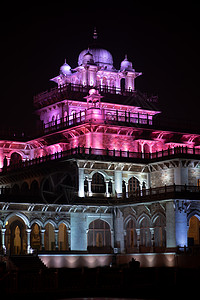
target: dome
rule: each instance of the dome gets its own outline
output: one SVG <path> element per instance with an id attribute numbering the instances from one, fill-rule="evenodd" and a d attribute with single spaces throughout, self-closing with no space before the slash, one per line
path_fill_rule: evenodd
<path id="1" fill-rule="evenodd" d="M 66 63 L 66 59 L 65 58 L 65 62 L 60 68 L 60 74 L 66 75 L 70 75 L 71 73 L 71 67 Z"/>
<path id="2" fill-rule="evenodd" d="M 94 61 L 93 56 L 89 51 L 89 49 L 84 55 L 83 57 L 82 64 L 94 64 Z"/>
<path id="3" fill-rule="evenodd" d="M 128 55 L 125 55 L 125 59 L 121 62 L 120 71 L 124 71 L 125 70 L 129 71 L 133 71 L 132 62 L 128 61 L 127 56 Z"/>
<path id="4" fill-rule="evenodd" d="M 92 54 L 95 65 L 96 64 L 101 67 L 109 69 L 112 69 L 113 67 L 113 58 L 110 52 L 107 50 L 97 46 L 94 45 L 89 48 L 89 49 L 89 53 Z M 84 49 L 79 55 L 78 60 L 78 64 L 79 66 L 83 64 L 84 62 L 83 63 L 84 56 L 88 51 L 87 49 Z"/>

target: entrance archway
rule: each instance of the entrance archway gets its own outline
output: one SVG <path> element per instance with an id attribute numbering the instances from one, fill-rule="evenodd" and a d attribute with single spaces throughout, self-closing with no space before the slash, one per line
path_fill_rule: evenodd
<path id="1" fill-rule="evenodd" d="M 89 251 L 106 252 L 104 253 L 112 251 L 111 250 L 111 234 L 110 227 L 108 223 L 100 219 L 99 219 L 90 223 L 89 227 L 88 236 L 88 249 Z"/>
<path id="2" fill-rule="evenodd" d="M 31 247 L 32 249 L 41 250 L 41 239 L 40 228 L 38 224 L 36 223 L 34 223 L 31 228 L 32 229 L 31 232 Z"/>
<path id="3" fill-rule="evenodd" d="M 192 216 L 189 221 L 188 238 L 188 246 L 200 245 L 200 222 L 198 218 L 196 216 Z"/>
<path id="4" fill-rule="evenodd" d="M 27 250 L 27 241 L 26 226 L 24 222 L 19 217 L 15 216 L 13 216 L 7 221 L 6 226 L 5 242 L 7 251 L 11 254 L 9 255 L 16 255 L 25 254 Z"/>
<path id="5" fill-rule="evenodd" d="M 59 226 L 58 239 L 58 249 L 62 251 L 70 250 L 69 249 L 68 238 L 68 234 L 66 225 L 63 223 L 62 222 Z"/>

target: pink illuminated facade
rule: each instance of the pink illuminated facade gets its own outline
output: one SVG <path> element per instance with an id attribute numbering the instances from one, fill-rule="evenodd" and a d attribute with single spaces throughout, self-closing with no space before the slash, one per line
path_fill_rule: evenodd
<path id="1" fill-rule="evenodd" d="M 149 98 L 136 90 L 136 78 L 143 74 L 134 70 L 132 63 L 125 57 L 118 70 L 114 67 L 113 58 L 110 52 L 97 44 L 97 35 L 95 31 L 93 44 L 79 54 L 77 66 L 73 68 L 65 61 L 61 67 L 59 75 L 51 79 L 57 86 L 34 97 L 35 113 L 40 120 L 40 126 L 30 140 L 16 141 L 0 140 L 0 185 L 1 191 L 0 208 L 1 248 L 3 253 L 19 254 L 24 253 L 52 251 L 62 251 L 67 255 L 74 251 L 103 254 L 117 254 L 157 252 L 175 252 L 178 247 L 200 244 L 199 234 L 190 231 L 190 223 L 194 221 L 198 229 L 200 217 L 200 134 L 186 130 L 170 129 L 170 125 L 162 128 L 157 119 L 162 112 L 155 108 L 155 98 Z"/>

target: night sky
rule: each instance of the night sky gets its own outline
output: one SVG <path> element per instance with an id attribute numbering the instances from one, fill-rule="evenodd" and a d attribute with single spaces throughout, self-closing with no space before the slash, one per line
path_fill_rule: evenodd
<path id="1" fill-rule="evenodd" d="M 189 4 L 185 2 L 180 6 L 166 6 L 164 1 L 159 6 L 151 5 L 137 5 L 138 1 L 111 2 L 108 6 L 105 1 L 95 2 L 85 1 L 81 4 L 77 2 L 74 6 L 62 1 L 54 2 L 47 5 L 31 5 L 29 1 L 26 6 L 7 4 L 1 11 L 1 115 L 0 124 L 1 128 L 27 129 L 33 125 L 33 108 L 32 104 L 34 95 L 55 86 L 49 79 L 58 75 L 60 66 L 64 63 L 64 58 L 72 68 L 76 67 L 79 53 L 88 46 L 92 38 L 94 26 L 96 26 L 98 34 L 98 40 L 101 45 L 112 53 L 115 67 L 119 70 L 120 64 L 126 54 L 136 70 L 144 74 L 136 80 L 136 90 L 159 96 L 159 106 L 165 117 L 184 119 L 188 121 L 199 121 L 199 74 L 200 70 L 199 57 L 200 53 L 199 36 L 198 4 Z"/>

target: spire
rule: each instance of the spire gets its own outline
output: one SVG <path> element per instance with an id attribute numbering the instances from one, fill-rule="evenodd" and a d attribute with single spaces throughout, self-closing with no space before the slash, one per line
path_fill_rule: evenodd
<path id="1" fill-rule="evenodd" d="M 96 40 L 98 37 L 96 29 L 96 27 L 94 27 L 93 39 Z"/>

